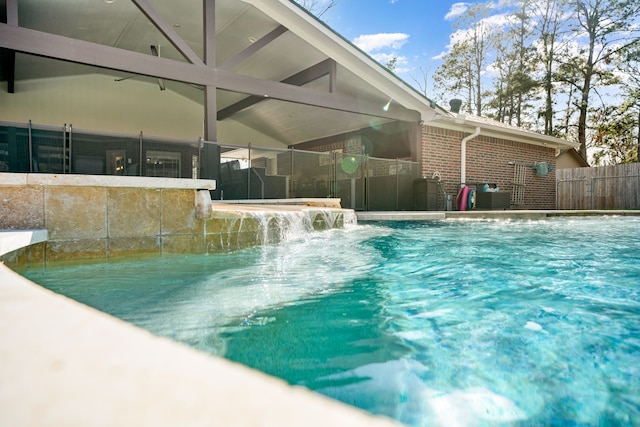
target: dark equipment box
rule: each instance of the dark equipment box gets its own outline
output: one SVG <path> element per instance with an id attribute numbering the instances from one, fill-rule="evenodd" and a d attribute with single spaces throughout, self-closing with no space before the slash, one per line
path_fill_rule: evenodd
<path id="1" fill-rule="evenodd" d="M 440 187 L 439 189 L 440 184 L 437 180 L 426 178 L 414 179 L 414 210 L 423 210 L 432 211 L 439 210 L 440 206 L 439 199 Z"/>
<path id="2" fill-rule="evenodd" d="M 511 193 L 507 192 L 476 192 L 476 209 L 495 210 L 505 210 L 510 208 Z"/>

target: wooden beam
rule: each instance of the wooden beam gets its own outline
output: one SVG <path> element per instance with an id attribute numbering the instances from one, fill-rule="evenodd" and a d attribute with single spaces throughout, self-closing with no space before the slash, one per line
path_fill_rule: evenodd
<path id="1" fill-rule="evenodd" d="M 405 109 L 392 103 L 386 112 L 384 104 L 375 104 L 356 97 L 335 93 L 323 92 L 309 88 L 296 86 L 279 82 L 269 81 L 236 74 L 223 70 L 216 70 L 217 78 L 217 87 L 224 90 L 255 95 L 259 97 L 275 99 L 336 110 L 395 120 L 408 121 L 420 121 L 420 112 Z"/>
<path id="2" fill-rule="evenodd" d="M 7 23 L 8 25 L 17 26 L 19 25 L 18 12 L 18 0 L 6 0 L 6 7 Z"/>
<path id="3" fill-rule="evenodd" d="M 212 69 L 183 62 L 99 44 L 80 40 L 20 27 L 15 27 L 0 23 L 0 46 L 20 52 L 115 70 L 185 82 L 200 85 L 215 85 L 215 73 Z"/>
<path id="4" fill-rule="evenodd" d="M 218 68 L 225 70 L 230 70 L 254 54 L 277 38 L 288 30 L 284 26 L 280 26 L 253 43 L 248 47 L 226 61 Z"/>
<path id="5" fill-rule="evenodd" d="M 334 93 L 337 88 L 337 63 L 333 60 L 331 64 L 330 77 L 329 92 Z"/>
<path id="6" fill-rule="evenodd" d="M 289 84 L 298 86 L 302 86 L 318 79 L 328 74 L 330 74 L 333 68 L 334 61 L 330 59 L 327 59 L 292 76 L 286 79 L 281 81 L 281 83 Z M 230 117 L 234 114 L 255 104 L 268 99 L 263 96 L 250 96 L 242 100 L 223 109 L 218 112 L 218 120 L 223 120 Z"/>
<path id="7" fill-rule="evenodd" d="M 174 30 L 172 26 L 167 23 L 147 2 L 146 0 L 131 0 L 138 8 L 153 24 L 172 44 L 190 63 L 198 65 L 205 65 L 199 57 Z"/>
<path id="8" fill-rule="evenodd" d="M 308 88 L 236 74 L 229 71 L 191 64 L 75 39 L 29 29 L 0 24 L 0 47 L 31 54 L 110 69 L 204 86 L 214 86 L 220 89 L 252 95 L 359 114 L 408 121 L 420 121 L 420 114 L 416 111 L 408 110 L 392 105 L 388 111 L 383 111 L 383 105 L 372 104 L 355 97 L 334 93 L 327 93 Z M 203 0 L 209 2 L 214 0 Z"/>
<path id="9" fill-rule="evenodd" d="M 6 66 L 8 71 L 7 80 L 8 81 L 7 88 L 7 93 L 15 93 L 15 68 L 16 52 L 10 49 L 7 53 Z"/>
<path id="10" fill-rule="evenodd" d="M 203 26 L 203 34 L 205 58 L 205 63 L 208 69 L 215 73 L 216 59 L 216 38 L 215 34 L 216 30 L 215 21 L 215 6 L 216 0 L 203 0 L 203 15 L 204 19 Z M 208 141 L 217 141 L 217 97 L 216 93 L 217 89 L 215 84 L 205 85 L 204 92 L 204 139 Z M 217 179 L 217 171 L 215 176 Z"/>

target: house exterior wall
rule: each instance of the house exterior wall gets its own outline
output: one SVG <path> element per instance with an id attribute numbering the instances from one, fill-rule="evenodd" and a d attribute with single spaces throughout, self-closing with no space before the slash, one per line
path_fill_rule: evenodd
<path id="1" fill-rule="evenodd" d="M 494 183 L 503 191 L 511 192 L 513 188 L 514 167 L 510 162 L 530 164 L 545 162 L 555 168 L 555 149 L 480 135 L 467 143 L 467 156 L 466 183 L 470 184 L 483 182 Z M 446 193 L 455 195 L 460 184 L 461 174 L 461 140 L 470 133 L 460 131 L 440 128 L 425 125 L 422 132 L 421 145 L 421 168 L 423 176 L 431 177 L 435 171 L 440 173 Z M 556 191 L 555 174 L 549 173 L 545 176 L 537 176 L 534 168 L 527 167 L 526 171 L 524 197 L 524 204 L 518 208 L 531 209 L 556 209 Z"/>
<path id="2" fill-rule="evenodd" d="M 584 161 L 576 157 L 580 155 L 576 153 L 575 150 L 566 150 L 556 157 L 556 163 L 557 169 L 572 169 L 576 168 L 589 167 L 589 165 Z"/>

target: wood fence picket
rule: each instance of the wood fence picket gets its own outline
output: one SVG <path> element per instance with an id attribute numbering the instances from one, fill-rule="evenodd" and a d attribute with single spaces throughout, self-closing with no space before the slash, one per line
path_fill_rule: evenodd
<path id="1" fill-rule="evenodd" d="M 588 209 L 640 209 L 640 163 L 585 168 L 565 169 L 556 170 L 557 202 L 557 209 L 583 210 Z"/>

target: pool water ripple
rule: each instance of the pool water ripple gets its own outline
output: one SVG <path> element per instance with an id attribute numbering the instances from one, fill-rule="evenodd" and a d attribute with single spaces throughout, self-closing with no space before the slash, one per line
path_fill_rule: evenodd
<path id="1" fill-rule="evenodd" d="M 248 365 L 377 414 L 385 414 L 411 426 L 439 426 L 640 425 L 640 219 L 603 217 L 536 220 L 408 222 L 358 226 L 301 236 L 282 245 L 257 248 L 219 256 L 169 256 L 138 262 L 131 261 L 95 266 L 59 267 L 29 271 L 26 275 L 41 284 L 165 336 Z"/>

